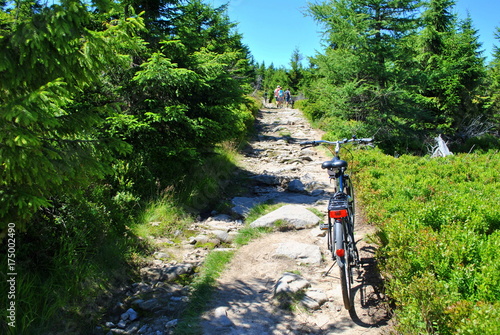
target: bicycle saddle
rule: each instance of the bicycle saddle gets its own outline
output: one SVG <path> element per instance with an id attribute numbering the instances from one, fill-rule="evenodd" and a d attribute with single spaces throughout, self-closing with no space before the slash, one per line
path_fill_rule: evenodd
<path id="1" fill-rule="evenodd" d="M 333 158 L 332 160 L 322 163 L 322 168 L 325 169 L 332 169 L 347 168 L 348 164 L 346 161 L 338 159 L 339 158 Z"/>

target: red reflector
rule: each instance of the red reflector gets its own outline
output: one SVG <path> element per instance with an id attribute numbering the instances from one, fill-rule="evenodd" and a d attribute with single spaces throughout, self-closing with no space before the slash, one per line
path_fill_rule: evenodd
<path id="1" fill-rule="evenodd" d="M 343 249 L 337 249 L 336 251 L 336 255 L 339 257 L 344 257 L 345 255 L 345 250 Z"/>
<path id="2" fill-rule="evenodd" d="M 329 211 L 329 217 L 331 218 L 338 219 L 343 218 L 348 216 L 348 213 L 347 209 L 343 209 L 341 210 Z"/>

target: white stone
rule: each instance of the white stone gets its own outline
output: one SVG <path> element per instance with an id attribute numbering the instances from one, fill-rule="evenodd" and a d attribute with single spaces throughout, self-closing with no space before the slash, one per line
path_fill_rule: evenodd
<path id="1" fill-rule="evenodd" d="M 302 263 L 318 265 L 320 264 L 322 259 L 321 254 L 320 247 L 315 245 L 296 242 L 290 241 L 291 242 L 280 243 L 277 248 L 275 252 L 275 257 L 284 257 L 297 260 Z"/>
<path id="2" fill-rule="evenodd" d="M 304 207 L 300 205 L 286 205 L 268 214 L 261 217 L 250 224 L 251 227 L 271 227 L 277 222 L 281 221 L 292 225 L 296 228 L 304 228 L 311 227 L 318 224 L 320 222 L 320 218 L 310 211 Z"/>
<path id="3" fill-rule="evenodd" d="M 310 286 L 310 282 L 301 276 L 296 274 L 290 273 L 284 273 L 282 277 L 278 281 L 275 286 L 274 291 L 274 295 L 285 294 L 293 294 L 298 292 Z"/>

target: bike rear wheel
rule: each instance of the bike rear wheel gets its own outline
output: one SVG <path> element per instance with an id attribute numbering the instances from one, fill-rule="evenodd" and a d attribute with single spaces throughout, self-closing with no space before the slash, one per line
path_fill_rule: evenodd
<path id="1" fill-rule="evenodd" d="M 335 248 L 334 252 L 339 268 L 339 272 L 344 306 L 347 310 L 351 310 L 353 308 L 352 285 L 352 273 L 353 255 L 348 242 L 347 233 L 344 229 L 343 222 L 339 220 L 335 222 Z"/>

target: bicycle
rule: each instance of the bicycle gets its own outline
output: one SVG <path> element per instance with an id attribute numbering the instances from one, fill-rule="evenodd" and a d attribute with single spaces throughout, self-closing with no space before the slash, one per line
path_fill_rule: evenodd
<path id="1" fill-rule="evenodd" d="M 358 143 L 371 144 L 374 140 L 370 138 L 358 139 L 355 136 L 351 139 L 347 139 L 336 141 L 328 141 L 322 140 L 301 142 L 300 145 L 304 148 L 321 145 L 335 145 L 334 156 L 331 160 L 323 163 L 322 168 L 327 169 L 330 179 L 334 179 L 335 183 L 335 192 L 331 197 L 328 206 L 328 223 L 320 226 L 321 229 L 327 230 L 327 238 L 328 248 L 331 252 L 334 263 L 325 274 L 325 277 L 337 262 L 339 266 L 341 285 L 344 307 L 348 310 L 353 309 L 353 294 L 352 290 L 353 278 L 353 268 L 358 268 L 360 263 L 359 256 L 354 237 L 354 224 L 355 214 L 354 189 L 350 178 L 346 171 L 348 167 L 347 161 L 340 159 L 339 153 L 342 145 L 350 143 Z"/>

